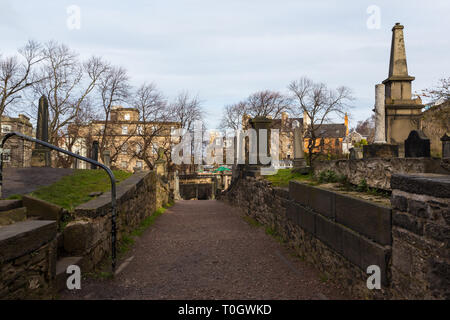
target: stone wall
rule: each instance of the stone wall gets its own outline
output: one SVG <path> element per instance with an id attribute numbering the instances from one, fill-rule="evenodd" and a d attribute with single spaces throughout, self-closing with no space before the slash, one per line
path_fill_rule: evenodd
<path id="1" fill-rule="evenodd" d="M 393 191 L 392 195 L 393 215 L 393 255 L 392 268 L 393 290 L 396 297 L 402 298 L 425 299 L 450 299 L 450 256 L 449 252 L 450 230 L 450 176 L 428 175 L 393 175 L 391 182 Z"/>
<path id="2" fill-rule="evenodd" d="M 236 206 L 240 207 L 245 213 L 265 226 L 274 229 L 298 255 L 314 265 L 322 272 L 342 287 L 347 288 L 350 294 L 362 298 L 383 298 L 387 296 L 386 290 L 390 277 L 388 268 L 391 254 L 390 220 L 390 209 L 364 201 L 341 195 L 322 189 L 291 182 L 289 189 L 275 188 L 268 181 L 251 177 L 247 177 L 236 180 L 232 187 L 222 198 Z M 379 265 L 382 272 L 382 290 L 369 290 L 366 285 L 367 277 L 366 268 L 371 265 Z M 374 219 L 374 223 L 370 225 L 366 224 L 368 219 Z M 359 219 L 355 213 L 359 213 Z"/>
<path id="3" fill-rule="evenodd" d="M 55 293 L 54 286 L 55 280 L 56 258 L 56 239 L 57 225 L 55 221 L 30 220 L 22 222 L 19 222 L 11 225 L 0 227 L 0 299 L 41 299 L 52 298 Z"/>
<path id="4" fill-rule="evenodd" d="M 392 158 L 390 159 L 365 159 L 343 160 L 326 161 L 316 162 L 314 165 L 314 173 L 318 176 L 322 171 L 331 170 L 337 174 L 347 176 L 350 183 L 357 185 L 364 179 L 369 187 L 387 190 L 391 190 L 390 181 L 392 174 L 399 174 L 422 173 L 441 173 L 443 170 L 440 165 L 440 159 L 426 158 Z"/>
<path id="5" fill-rule="evenodd" d="M 421 129 L 430 140 L 431 146 L 431 154 L 435 156 L 442 156 L 442 144 L 440 138 L 450 131 L 450 118 L 448 115 L 450 112 L 450 100 L 440 105 L 432 107 L 426 111 L 422 113 Z"/>
<path id="6" fill-rule="evenodd" d="M 383 299 L 450 299 L 450 256 L 449 252 L 450 226 L 450 175 L 421 174 L 423 175 L 392 175 L 392 209 L 369 202 L 319 188 L 291 181 L 289 188 L 274 188 L 267 180 L 251 177 L 237 178 L 230 189 L 222 196 L 224 200 L 241 208 L 245 214 L 277 232 L 296 253 L 312 264 L 355 297 Z M 366 269 L 370 265 L 379 265 L 382 272 L 382 290 L 369 290 L 366 285 L 367 278 Z"/>
<path id="7" fill-rule="evenodd" d="M 76 220 L 69 223 L 63 231 L 64 250 L 67 255 L 83 256 L 82 271 L 86 272 L 96 268 L 102 260 L 111 255 L 111 195 L 108 191 L 99 197 L 77 207 L 75 211 Z M 153 213 L 160 207 L 168 203 L 170 190 L 163 177 L 158 177 L 153 171 L 137 173 L 119 184 L 117 188 L 117 234 L 118 242 L 126 234 L 137 228 L 142 221 Z"/>

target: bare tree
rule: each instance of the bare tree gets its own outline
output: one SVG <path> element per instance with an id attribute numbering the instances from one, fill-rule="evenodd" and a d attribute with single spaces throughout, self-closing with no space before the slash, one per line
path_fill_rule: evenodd
<path id="1" fill-rule="evenodd" d="M 133 141 L 132 148 L 129 149 L 132 157 L 143 160 L 150 169 L 153 169 L 155 162 L 159 158 L 158 150 L 155 146 L 161 147 L 170 154 L 170 140 L 171 136 L 169 119 L 171 115 L 165 98 L 161 92 L 157 89 L 155 84 L 151 83 L 141 85 L 136 91 L 134 95 L 133 106 L 139 110 L 139 123 L 136 132 L 137 140 Z"/>
<path id="2" fill-rule="evenodd" d="M 362 135 L 367 137 L 367 142 L 372 143 L 374 139 L 375 131 L 375 114 L 373 113 L 370 117 L 363 121 L 358 121 L 355 131 Z"/>
<path id="3" fill-rule="evenodd" d="M 111 119 L 111 112 L 113 107 L 123 102 L 126 102 L 129 98 L 131 87 L 129 83 L 129 77 L 126 70 L 123 67 L 109 66 L 104 74 L 102 74 L 97 85 L 97 89 L 99 96 L 99 103 L 103 112 L 103 117 L 105 120 L 104 125 L 100 132 L 94 133 L 94 135 L 99 136 L 99 150 L 102 157 L 104 151 L 108 148 L 113 149 L 111 155 L 111 162 L 114 162 L 123 148 L 123 144 L 127 143 L 132 135 L 131 131 L 126 138 L 119 141 L 115 139 L 117 127 L 118 119 Z"/>
<path id="4" fill-rule="evenodd" d="M 179 93 L 174 102 L 171 103 L 170 108 L 172 116 L 171 117 L 172 121 L 179 122 L 182 128 L 189 131 L 193 130 L 193 126 L 195 121 L 200 121 L 204 120 L 204 116 L 205 112 L 202 108 L 202 103 L 198 96 L 192 96 L 186 91 Z"/>
<path id="5" fill-rule="evenodd" d="M 291 98 L 280 93 L 280 92 L 266 90 L 257 92 L 249 96 L 246 101 L 247 108 L 246 109 L 248 113 L 251 117 L 257 117 L 257 116 L 277 118 L 281 116 L 282 112 L 288 111 L 291 106 Z"/>
<path id="6" fill-rule="evenodd" d="M 244 100 L 235 104 L 225 106 L 220 124 L 220 129 L 229 129 L 238 130 L 242 125 L 242 120 L 243 116 L 247 113 L 248 105 Z"/>
<path id="7" fill-rule="evenodd" d="M 444 79 L 440 79 L 438 85 L 432 88 L 423 90 L 421 95 L 424 97 L 429 99 L 433 102 L 435 102 L 442 101 L 442 102 L 450 100 L 450 78 L 445 79 L 444 77 Z"/>
<path id="8" fill-rule="evenodd" d="M 45 61 L 40 73 L 43 80 L 34 84 L 33 102 L 37 100 L 40 96 L 44 95 L 48 98 L 49 106 L 49 142 L 54 144 L 66 133 L 60 132 L 67 129 L 67 125 L 80 117 L 83 112 L 83 108 L 89 105 L 88 97 L 101 77 L 107 69 L 107 65 L 101 58 L 93 57 L 83 63 L 79 61 L 77 54 L 65 45 L 52 41 L 45 44 L 43 51 Z M 34 105 L 36 110 L 38 105 Z"/>
<path id="9" fill-rule="evenodd" d="M 329 89 L 324 83 L 315 83 L 311 80 L 307 78 L 301 78 L 300 80 L 291 82 L 288 87 L 295 100 L 295 104 L 291 110 L 300 116 L 306 114 L 309 119 L 309 124 L 306 123 L 304 118 L 304 133 L 306 138 L 308 138 L 308 164 L 312 167 L 314 161 L 320 153 L 317 149 L 320 145 L 322 136 L 321 131 L 323 124 L 329 121 L 331 116 L 344 116 L 349 106 L 349 102 L 353 100 L 350 89 L 344 86 L 340 87 L 335 90 Z"/>
<path id="10" fill-rule="evenodd" d="M 42 75 L 36 74 L 35 70 L 38 65 L 44 58 L 40 44 L 34 41 L 28 41 L 28 43 L 22 48 L 18 50 L 19 55 L 16 55 L 2 58 L 0 54 L 0 124 L 1 122 L 1 117 L 4 113 L 7 106 L 14 103 L 15 100 L 20 98 L 19 94 L 21 91 L 39 83 L 46 75 Z"/>

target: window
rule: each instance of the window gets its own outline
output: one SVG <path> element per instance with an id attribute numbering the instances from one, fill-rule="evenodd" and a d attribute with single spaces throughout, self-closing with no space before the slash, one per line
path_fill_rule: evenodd
<path id="1" fill-rule="evenodd" d="M 140 169 L 142 169 L 142 161 L 137 161 L 136 163 L 136 167 Z"/>
<path id="2" fill-rule="evenodd" d="M 12 131 L 12 129 L 11 125 L 5 125 L 7 124 L 1 126 L 1 132 L 4 133 L 8 133 Z"/>
<path id="3" fill-rule="evenodd" d="M 122 161 L 121 164 L 122 169 L 126 169 L 128 166 L 128 165 L 127 161 Z"/>
<path id="4" fill-rule="evenodd" d="M 158 144 L 154 143 L 153 142 L 152 149 L 153 154 L 157 154 L 158 152 L 158 148 L 159 150 Z"/>
<path id="5" fill-rule="evenodd" d="M 5 162 L 10 162 L 11 158 L 10 149 L 4 149 L 3 152 L 2 156 L 2 160 Z M 2 128 L 3 130 L 3 125 Z"/>
<path id="6" fill-rule="evenodd" d="M 128 126 L 122 126 L 122 133 L 123 135 L 127 135 L 128 133 Z"/>
<path id="7" fill-rule="evenodd" d="M 105 125 L 101 125 L 99 129 L 101 135 L 102 134 L 103 134 L 105 130 Z"/>
<path id="8" fill-rule="evenodd" d="M 129 121 L 130 119 L 130 114 L 128 113 L 127 112 L 124 116 L 124 120 Z"/>
<path id="9" fill-rule="evenodd" d="M 141 144 L 137 143 L 136 146 L 136 153 L 138 154 L 142 151 L 142 147 Z"/>
<path id="10" fill-rule="evenodd" d="M 142 125 L 138 125 L 137 128 L 137 133 L 140 135 L 142 135 L 144 132 Z"/>
<path id="11" fill-rule="evenodd" d="M 126 143 L 124 143 L 121 148 L 121 153 L 123 154 L 127 154 L 128 150 L 128 144 Z"/>

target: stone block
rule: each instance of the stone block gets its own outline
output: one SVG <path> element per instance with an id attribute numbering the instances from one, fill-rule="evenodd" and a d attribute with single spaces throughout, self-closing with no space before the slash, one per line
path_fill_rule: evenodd
<path id="1" fill-rule="evenodd" d="M 335 217 L 335 199 L 336 193 L 326 190 L 319 188 L 309 186 L 311 189 L 309 193 L 309 206 L 312 210 L 329 218 L 334 219 Z"/>
<path id="2" fill-rule="evenodd" d="M 417 217 L 424 218 L 429 218 L 429 215 L 427 209 L 427 205 L 426 203 L 422 201 L 418 201 L 410 199 L 408 199 L 408 212 L 413 215 Z"/>
<path id="3" fill-rule="evenodd" d="M 292 200 L 294 200 L 300 204 L 307 206 L 309 206 L 309 200 L 310 196 L 309 196 L 311 188 L 311 187 L 302 183 L 295 181 L 290 180 L 289 185 L 289 195 Z"/>
<path id="4" fill-rule="evenodd" d="M 406 212 L 408 207 L 408 202 L 406 198 L 402 196 L 397 195 L 393 195 L 391 198 L 391 201 L 392 209 L 404 212 Z"/>
<path id="5" fill-rule="evenodd" d="M 315 233 L 316 237 L 333 249 L 338 253 L 342 253 L 342 229 L 337 224 L 325 217 L 317 214 L 315 216 Z"/>
<path id="6" fill-rule="evenodd" d="M 36 216 L 43 220 L 53 220 L 60 221 L 63 209 L 62 207 L 56 205 L 43 200 L 37 199 L 30 196 L 23 196 L 23 206 L 27 207 L 27 212 L 29 216 Z"/>
<path id="7" fill-rule="evenodd" d="M 82 220 L 70 222 L 65 228 L 63 232 L 64 250 L 68 253 L 74 255 L 82 255 L 86 253 L 94 244 L 94 238 L 99 236 L 93 222 Z"/>
<path id="8" fill-rule="evenodd" d="M 6 211 L 22 207 L 22 200 L 0 200 L 0 212 L 2 211 Z"/>
<path id="9" fill-rule="evenodd" d="M 443 242 L 450 244 L 450 227 L 448 226 L 441 225 L 430 222 L 431 223 L 426 223 L 424 227 L 424 232 L 427 237 Z"/>
<path id="10" fill-rule="evenodd" d="M 393 225 L 397 226 L 404 229 L 408 230 L 418 235 L 423 235 L 423 222 L 419 219 L 413 216 L 408 214 L 395 211 L 394 210 L 392 217 Z"/>
<path id="11" fill-rule="evenodd" d="M 363 146 L 363 158 L 366 159 L 375 159 L 373 158 L 383 159 L 398 158 L 399 156 L 399 149 L 398 145 L 390 144 L 369 144 L 371 145 L 367 145 Z"/>
<path id="12" fill-rule="evenodd" d="M 314 234 L 315 232 L 315 214 L 306 208 L 294 202 L 291 202 L 288 207 L 286 212 L 289 220 L 296 224 L 309 233 Z"/>
<path id="13" fill-rule="evenodd" d="M 8 225 L 17 222 L 26 220 L 27 215 L 27 211 L 25 207 L 20 207 L 22 208 L 17 208 L 6 211 L 0 211 L 0 226 L 3 225 Z"/>
<path id="14" fill-rule="evenodd" d="M 392 190 L 396 189 L 411 193 L 428 195 L 439 198 L 450 198 L 450 175 L 443 175 L 437 174 L 425 173 L 423 174 L 414 174 L 410 175 L 400 174 L 396 174 L 392 175 L 391 180 L 391 186 Z"/>
<path id="15" fill-rule="evenodd" d="M 364 239 L 365 240 L 360 242 L 361 247 L 361 267 L 365 272 L 370 265 L 376 265 L 380 267 L 381 271 L 382 284 L 387 287 L 388 283 L 388 267 L 392 251 L 390 246 L 382 246 L 372 241 Z"/>
<path id="16" fill-rule="evenodd" d="M 31 252 L 54 239 L 56 236 L 57 226 L 55 221 L 33 220 L 29 220 L 17 223 L 0 228 L 0 264 L 5 261 L 7 261 Z"/>
<path id="17" fill-rule="evenodd" d="M 342 224 L 382 245 L 389 245 L 392 243 L 391 234 L 391 210 L 390 208 L 352 197 L 344 195 L 336 194 L 335 197 L 336 205 L 335 203 L 336 221 L 341 224 Z"/>

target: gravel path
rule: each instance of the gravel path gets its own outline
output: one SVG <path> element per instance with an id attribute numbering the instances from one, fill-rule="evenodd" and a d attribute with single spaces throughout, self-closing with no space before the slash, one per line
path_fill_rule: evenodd
<path id="1" fill-rule="evenodd" d="M 130 261 L 113 280 L 101 280 L 87 279 L 82 281 L 82 290 L 60 293 L 60 299 L 344 299 L 349 298 L 328 282 L 324 283 L 320 279 L 320 274 L 310 265 L 291 256 L 288 250 L 271 237 L 265 234 L 264 229 L 251 226 L 243 220 L 239 210 L 219 201 L 209 200 L 207 201 L 178 201 L 176 205 L 168 210 L 139 238 L 134 247 L 123 259 Z"/>

